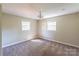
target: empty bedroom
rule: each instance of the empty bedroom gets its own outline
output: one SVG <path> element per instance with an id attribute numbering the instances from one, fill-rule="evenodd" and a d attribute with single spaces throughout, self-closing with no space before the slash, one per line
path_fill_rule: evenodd
<path id="1" fill-rule="evenodd" d="M 0 4 L 1 12 L 0 10 L 1 14 L 1 18 L 0 22 L 1 30 L 0 32 L 2 37 L 1 36 L 2 42 L 2 52 L 3 56 L 79 56 L 79 4 L 77 3 L 16 3 L 12 4 L 14 3 L 8 4 L 10 3 L 3 3 L 5 4 Z"/>

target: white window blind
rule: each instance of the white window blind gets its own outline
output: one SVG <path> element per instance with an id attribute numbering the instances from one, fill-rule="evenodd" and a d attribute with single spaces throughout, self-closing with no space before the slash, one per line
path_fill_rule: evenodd
<path id="1" fill-rule="evenodd" d="M 29 30 L 30 30 L 30 22 L 24 21 L 22 21 L 22 31 Z"/>
<path id="2" fill-rule="evenodd" d="M 56 30 L 56 22 L 47 21 L 47 30 L 57 31 Z"/>

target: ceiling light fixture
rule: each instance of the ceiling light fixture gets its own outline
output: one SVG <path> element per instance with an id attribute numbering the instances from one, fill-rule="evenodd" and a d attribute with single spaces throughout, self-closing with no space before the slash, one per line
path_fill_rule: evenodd
<path id="1" fill-rule="evenodd" d="M 43 18 L 42 13 L 42 9 L 40 8 L 39 14 L 38 18 L 41 19 Z"/>

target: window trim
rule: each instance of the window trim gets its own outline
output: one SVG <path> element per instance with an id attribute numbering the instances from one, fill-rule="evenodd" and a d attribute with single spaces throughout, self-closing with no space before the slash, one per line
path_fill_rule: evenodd
<path id="1" fill-rule="evenodd" d="M 51 22 L 54 23 L 55 22 L 56 23 L 56 21 L 48 21 L 46 22 L 47 28 L 46 27 L 47 31 L 56 31 L 56 24 L 55 24 L 51 25 L 55 27 L 55 29 L 51 28 L 53 29 L 49 29 L 49 24 L 47 23 Z"/>
<path id="2" fill-rule="evenodd" d="M 22 31 L 30 31 L 31 27 L 31 22 L 29 21 L 22 21 L 21 23 L 22 27 L 21 27 L 22 29 Z M 24 28 L 26 29 L 23 28 L 25 25 L 27 27 L 28 25 L 28 29 Z M 28 23 L 24 25 L 23 22 L 26 23 Z"/>

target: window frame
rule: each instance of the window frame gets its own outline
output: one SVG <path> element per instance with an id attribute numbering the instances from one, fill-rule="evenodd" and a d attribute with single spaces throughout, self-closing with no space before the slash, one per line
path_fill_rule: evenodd
<path id="1" fill-rule="evenodd" d="M 30 21 L 23 21 L 21 22 L 22 28 L 21 26 L 22 30 L 23 31 L 30 31 L 31 27 L 31 22 Z M 22 23 L 24 22 L 25 24 Z M 25 26 L 25 30 L 24 28 Z M 27 28 L 28 28 L 28 29 L 27 30 Z"/>
<path id="2" fill-rule="evenodd" d="M 47 24 L 47 29 L 46 27 L 47 31 L 56 31 L 56 21 L 47 21 L 46 26 Z M 53 23 L 51 26 L 47 23 Z M 49 26 L 51 27 L 53 28 L 49 28 Z"/>

